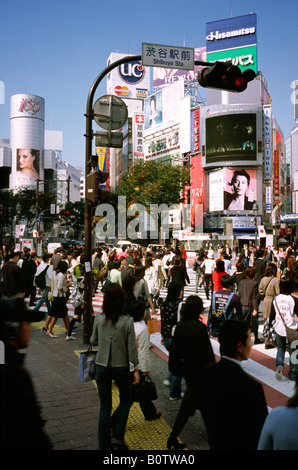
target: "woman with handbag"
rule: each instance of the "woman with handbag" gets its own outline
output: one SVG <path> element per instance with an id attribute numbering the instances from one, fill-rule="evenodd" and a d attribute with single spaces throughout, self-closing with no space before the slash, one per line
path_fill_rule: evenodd
<path id="1" fill-rule="evenodd" d="M 284 359 L 286 350 L 287 348 L 290 356 L 289 363 L 290 368 L 289 373 L 289 380 L 295 380 L 298 370 L 298 365 L 294 363 L 292 357 L 295 350 L 294 344 L 289 340 L 288 335 L 287 328 L 297 331 L 297 341 L 298 339 L 298 298 L 293 295 L 293 291 L 296 290 L 293 281 L 289 278 L 280 278 L 280 294 L 273 299 L 269 321 L 271 325 L 274 321 L 275 326 L 274 327 L 276 334 L 277 351 L 276 360 L 276 380 L 282 380 L 282 377 L 284 365 Z"/>
<path id="2" fill-rule="evenodd" d="M 53 288 L 52 292 L 53 294 L 53 298 L 50 315 L 48 317 L 46 324 L 44 328 L 47 329 L 47 333 L 48 337 L 52 338 L 56 338 L 58 336 L 53 333 L 53 329 L 58 319 L 58 318 L 62 318 L 65 326 L 66 333 L 68 332 L 70 321 L 68 314 L 67 303 L 68 298 L 69 294 L 69 288 L 71 285 L 71 281 L 67 280 L 67 275 L 68 265 L 65 261 L 61 260 L 58 264 L 57 269 L 54 270 L 52 276 Z"/>
<path id="3" fill-rule="evenodd" d="M 132 400 L 139 402 L 143 414 L 146 421 L 154 420 L 160 418 L 161 412 L 157 411 L 155 406 L 151 401 L 157 399 L 156 389 L 154 383 L 151 381 L 149 372 L 150 370 L 150 358 L 149 353 L 150 349 L 148 329 L 144 320 L 145 312 L 145 302 L 136 299 L 130 306 L 130 314 L 134 320 L 134 325 L 138 355 L 140 380 L 139 384 L 132 387 Z"/>
<path id="4" fill-rule="evenodd" d="M 130 362 L 134 367 L 134 384 L 138 384 L 139 380 L 138 365 L 138 358 L 133 318 L 127 312 L 124 289 L 118 283 L 110 283 L 107 287 L 104 295 L 102 313 L 95 315 L 92 334 L 90 340 L 91 345 L 99 345 L 95 361 L 95 374 L 100 402 L 100 409 L 98 425 L 98 438 L 99 450 L 127 449 L 124 439 L 127 421 L 131 404 L 131 393 Z M 112 405 L 112 383 L 113 379 L 118 387 L 120 400 L 119 405 L 111 417 Z"/>
<path id="5" fill-rule="evenodd" d="M 275 263 L 269 263 L 266 267 L 264 276 L 261 280 L 259 284 L 259 291 L 261 298 L 263 301 L 263 312 L 264 324 L 270 315 L 272 302 L 275 296 L 279 295 L 280 291 L 280 280 L 277 276 L 277 267 Z M 275 346 L 271 344 L 269 337 L 267 336 L 265 339 L 265 349 L 275 348 Z"/>

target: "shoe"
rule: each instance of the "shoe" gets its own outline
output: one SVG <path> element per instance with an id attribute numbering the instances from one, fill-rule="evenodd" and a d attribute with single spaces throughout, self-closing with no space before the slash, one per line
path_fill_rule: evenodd
<path id="1" fill-rule="evenodd" d="M 278 366 L 276 372 L 276 379 L 280 381 L 282 380 L 282 376 L 283 368 L 282 366 Z"/>
<path id="2" fill-rule="evenodd" d="M 178 449 L 184 449 L 186 446 L 186 444 L 182 442 L 183 443 L 179 443 L 176 437 L 174 437 L 170 435 L 170 436 L 167 441 L 167 449 L 173 449 L 171 448 Z"/>
<path id="3" fill-rule="evenodd" d="M 180 396 L 181 397 L 169 397 L 170 402 L 171 401 L 175 401 L 183 398 L 184 394 L 183 391 Z"/>
<path id="4" fill-rule="evenodd" d="M 74 336 L 76 335 L 76 332 L 73 332 L 73 330 L 71 335 Z M 68 335 L 68 331 L 65 331 L 65 335 L 67 336 Z"/>
<path id="5" fill-rule="evenodd" d="M 51 337 L 52 338 L 56 338 L 59 336 L 52 334 L 54 333 L 50 333 L 48 330 L 47 332 L 47 336 Z"/>
<path id="6" fill-rule="evenodd" d="M 65 339 L 67 340 L 65 341 L 72 341 L 78 339 L 73 336 L 72 335 L 70 336 L 67 335 Z"/>
<path id="7" fill-rule="evenodd" d="M 159 411 L 157 411 L 155 415 L 153 417 L 149 418 L 145 418 L 146 421 L 150 421 L 152 420 L 159 419 L 161 417 L 162 413 Z"/>
<path id="8" fill-rule="evenodd" d="M 270 344 L 266 344 L 265 347 L 265 349 L 273 349 L 276 347 Z"/>
<path id="9" fill-rule="evenodd" d="M 256 338 L 254 342 L 254 344 L 262 344 L 262 341 L 260 339 Z"/>
<path id="10" fill-rule="evenodd" d="M 170 387 L 171 383 L 169 380 L 165 379 L 163 382 L 163 385 L 167 387 Z"/>

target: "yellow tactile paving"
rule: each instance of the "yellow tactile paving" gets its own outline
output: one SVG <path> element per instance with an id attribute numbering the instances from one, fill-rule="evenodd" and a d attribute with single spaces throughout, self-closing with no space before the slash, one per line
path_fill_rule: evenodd
<path id="1" fill-rule="evenodd" d="M 162 417 L 156 420 L 150 421 L 145 421 L 142 411 L 138 403 L 133 403 L 129 415 L 125 436 L 125 440 L 130 450 L 165 450 L 167 449 L 166 445 L 167 439 L 171 431 L 171 427 L 167 423 Z M 117 386 L 113 383 L 112 392 L 113 393 L 112 402 L 113 410 L 117 408 L 119 401 L 119 395 Z M 54 334 L 63 334 L 65 330 L 64 326 L 60 326 L 56 324 L 54 328 Z M 34 324 L 34 326 L 41 331 L 45 323 L 44 321 Z M 87 349 L 73 351 L 79 358 L 79 354 Z M 96 382 L 93 381 L 94 386 L 97 387 Z"/>
<path id="2" fill-rule="evenodd" d="M 127 424 L 125 435 L 125 440 L 130 450 L 165 450 L 167 449 L 166 445 L 167 439 L 171 431 L 171 428 L 162 417 L 156 420 L 150 421 L 145 421 L 144 417 L 139 404 L 135 402 L 131 407 Z M 112 409 L 115 410 L 119 403 L 119 394 L 117 386 L 113 383 L 112 388 Z M 84 350 L 86 349 L 74 351 L 79 358 L 80 352 L 86 351 Z M 93 381 L 95 387 L 97 387 L 96 381 Z M 183 450 L 187 450 L 187 446 L 186 448 Z"/>

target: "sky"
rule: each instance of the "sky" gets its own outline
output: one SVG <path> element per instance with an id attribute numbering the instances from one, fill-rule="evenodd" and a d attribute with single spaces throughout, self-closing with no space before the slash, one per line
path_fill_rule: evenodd
<path id="1" fill-rule="evenodd" d="M 291 83 L 298 78 L 297 50 L 298 46 L 298 2 L 294 0 L 212 0 L 208 1 L 196 0 L 130 0 L 126 2 L 117 0 L 0 0 L 0 80 L 4 85 L 6 102 L 0 104 L 0 137 L 9 138 L 10 98 L 12 94 L 27 93 L 38 95 L 45 99 L 45 129 L 63 131 L 63 149 L 62 158 L 77 168 L 85 168 L 85 150 L 86 106 L 89 90 L 97 76 L 106 68 L 107 60 L 111 52 L 141 55 L 142 42 L 196 48 L 205 46 L 206 23 L 227 18 L 257 13 L 258 68 L 265 77 L 273 103 L 273 113 L 286 139 L 295 125 Z M 106 78 L 97 89 L 94 101 L 106 93 Z M 94 122 L 93 131 L 101 130 Z"/>

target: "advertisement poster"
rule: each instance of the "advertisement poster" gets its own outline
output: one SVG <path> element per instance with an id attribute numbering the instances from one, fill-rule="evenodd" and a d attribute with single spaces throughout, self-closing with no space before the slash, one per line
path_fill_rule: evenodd
<path id="1" fill-rule="evenodd" d="M 254 202 L 256 202 L 257 196 L 257 179 L 256 170 L 244 169 L 240 169 L 224 169 L 224 210 L 239 211 L 252 210 Z"/>
<path id="2" fill-rule="evenodd" d="M 21 148 L 17 150 L 17 160 L 16 183 L 17 186 L 36 186 L 36 180 L 39 179 L 40 165 L 40 154 L 39 150 L 31 149 Z"/>

